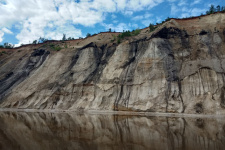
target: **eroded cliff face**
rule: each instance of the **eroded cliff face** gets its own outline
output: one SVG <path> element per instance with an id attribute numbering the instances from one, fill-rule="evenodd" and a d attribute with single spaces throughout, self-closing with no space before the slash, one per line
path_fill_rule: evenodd
<path id="1" fill-rule="evenodd" d="M 22 47 L 6 57 L 2 57 L 0 64 L 0 96 L 2 108 L 45 109 L 72 110 L 119 110 L 140 111 L 163 112 L 191 113 L 214 114 L 225 114 L 225 87 L 224 83 L 225 63 L 225 14 L 221 13 L 184 20 L 172 20 L 163 24 L 154 31 L 150 33 L 147 29 L 143 29 L 139 35 L 125 39 L 122 43 L 118 44 L 113 40 L 114 33 L 104 33 L 87 39 L 75 41 L 57 42 L 53 44 L 65 47 L 60 51 L 56 52 L 50 49 L 48 44 L 39 45 L 35 45 L 28 47 Z"/>

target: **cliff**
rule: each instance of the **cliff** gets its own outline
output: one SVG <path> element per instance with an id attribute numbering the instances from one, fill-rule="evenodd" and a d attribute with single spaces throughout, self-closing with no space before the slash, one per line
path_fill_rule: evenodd
<path id="1" fill-rule="evenodd" d="M 217 13 L 206 16 L 197 17 L 190 19 L 173 19 L 161 25 L 154 32 L 149 32 L 147 28 L 142 30 L 139 35 L 126 38 L 118 45 L 115 38 L 119 33 L 102 33 L 82 40 L 66 41 L 52 41 L 41 44 L 24 46 L 16 49 L 8 50 L 0 49 L 5 52 L 0 55 L 0 108 L 36 109 L 79 110 L 116 110 L 139 111 L 162 112 L 190 113 L 213 114 L 225 114 L 225 88 L 224 84 L 225 62 L 225 13 Z"/>

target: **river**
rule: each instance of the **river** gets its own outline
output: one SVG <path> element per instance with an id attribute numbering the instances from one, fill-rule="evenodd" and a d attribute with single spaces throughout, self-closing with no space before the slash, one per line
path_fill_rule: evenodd
<path id="1" fill-rule="evenodd" d="M 222 150 L 225 146 L 225 119 L 222 117 L 184 117 L 149 116 L 135 115 L 113 114 L 97 114 L 75 113 L 55 113 L 33 112 L 0 112 L 0 149 L 3 150 L 208 150 Z"/>

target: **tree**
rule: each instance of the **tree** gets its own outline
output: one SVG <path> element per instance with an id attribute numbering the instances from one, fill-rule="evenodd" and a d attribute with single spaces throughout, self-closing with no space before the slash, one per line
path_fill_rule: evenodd
<path id="1" fill-rule="evenodd" d="M 209 11 L 210 14 L 215 13 L 216 9 L 215 9 L 214 5 L 211 5 Z"/>
<path id="2" fill-rule="evenodd" d="M 36 40 L 34 40 L 32 44 L 38 44 L 38 41 Z"/>
<path id="3" fill-rule="evenodd" d="M 151 32 L 155 30 L 157 28 L 152 24 L 150 23 L 149 27 L 150 31 Z"/>
<path id="4" fill-rule="evenodd" d="M 225 7 L 223 5 L 221 8 L 222 13 L 223 12 L 225 12 Z"/>
<path id="5" fill-rule="evenodd" d="M 41 37 L 40 37 L 38 41 L 38 43 L 43 43 L 49 40 Z"/>
<path id="6" fill-rule="evenodd" d="M 5 42 L 7 43 L 4 43 L 3 47 L 4 45 L 4 48 L 13 48 L 14 46 L 15 45 Z"/>
<path id="7" fill-rule="evenodd" d="M 110 27 L 109 30 L 110 33 L 112 31 Z"/>
<path id="8" fill-rule="evenodd" d="M 92 35 L 89 33 L 87 33 L 86 37 L 90 37 Z"/>
<path id="9" fill-rule="evenodd" d="M 68 40 L 66 38 L 66 34 L 63 34 L 63 38 L 62 39 L 63 41 Z"/>
<path id="10" fill-rule="evenodd" d="M 219 12 L 221 11 L 220 5 L 219 4 L 216 8 L 216 11 Z"/>
<path id="11" fill-rule="evenodd" d="M 168 16 L 166 20 L 165 18 L 165 21 L 170 21 L 172 19 L 169 17 Z"/>

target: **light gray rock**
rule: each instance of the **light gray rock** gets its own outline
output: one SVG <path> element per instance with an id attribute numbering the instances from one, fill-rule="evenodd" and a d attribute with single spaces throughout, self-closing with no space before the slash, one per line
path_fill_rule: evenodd
<path id="1" fill-rule="evenodd" d="M 1 102 L 0 107 L 5 108 L 59 109 L 68 110 L 116 110 L 139 111 L 164 112 L 191 113 L 214 114 L 225 114 L 225 88 L 224 84 L 225 62 L 225 14 L 219 13 L 199 18 L 180 20 L 173 19 L 157 28 L 154 32 L 150 33 L 144 28 L 139 36 L 130 37 L 124 40 L 119 44 L 113 42 L 111 34 L 99 34 L 98 37 L 93 37 L 79 41 L 53 43 L 65 48 L 57 52 L 51 50 L 47 44 L 20 48 L 20 52 L 13 53 L 8 57 L 0 61 L 0 96 Z"/>

